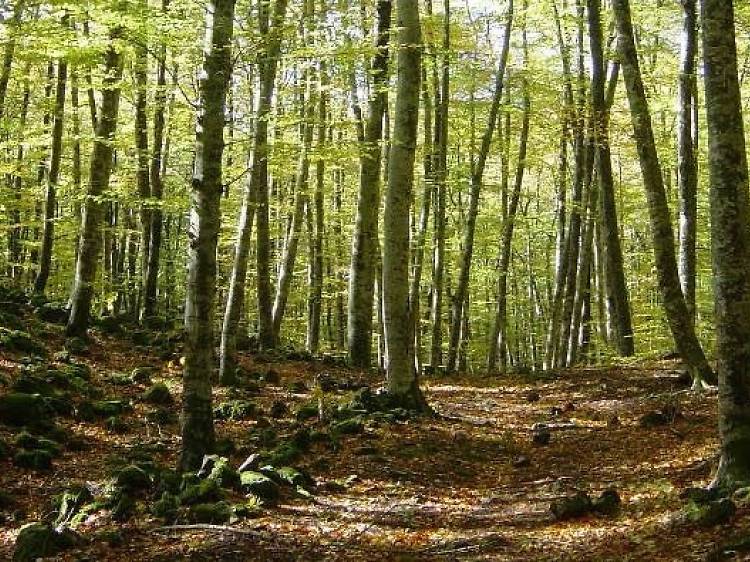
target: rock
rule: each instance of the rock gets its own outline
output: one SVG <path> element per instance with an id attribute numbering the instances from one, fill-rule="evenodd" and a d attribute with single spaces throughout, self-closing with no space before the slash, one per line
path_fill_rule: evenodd
<path id="1" fill-rule="evenodd" d="M 281 381 L 280 376 L 278 372 L 271 368 L 266 372 L 262 376 L 261 380 L 266 383 L 274 385 L 278 385 Z"/>
<path id="2" fill-rule="evenodd" d="M 610 488 L 602 492 L 600 496 L 593 501 L 592 509 L 596 512 L 605 515 L 613 515 L 618 511 L 621 505 L 621 500 L 618 492 L 614 489 Z"/>
<path id="3" fill-rule="evenodd" d="M 221 488 L 215 480 L 206 479 L 196 483 L 187 483 L 179 495 L 179 500 L 182 505 L 193 505 L 201 503 L 210 503 L 219 501 L 224 498 Z"/>
<path id="4" fill-rule="evenodd" d="M 538 402 L 540 399 L 540 393 L 534 390 L 531 390 L 526 393 L 525 394 L 525 398 L 527 402 L 531 403 Z"/>
<path id="5" fill-rule="evenodd" d="M 213 480 L 221 487 L 228 488 L 233 488 L 239 485 L 240 481 L 240 475 L 229 463 L 228 458 L 217 455 L 206 455 L 203 459 L 201 467 L 197 474 L 199 478 Z"/>
<path id="6" fill-rule="evenodd" d="M 135 367 L 131 373 L 130 378 L 134 384 L 148 385 L 152 385 L 151 378 L 152 376 L 158 374 L 159 370 L 157 367 L 147 366 Z"/>
<path id="7" fill-rule="evenodd" d="M 639 418 L 639 425 L 645 428 L 649 428 L 666 425 L 669 423 L 669 419 L 667 417 L 663 412 L 659 411 L 650 411 Z"/>
<path id="8" fill-rule="evenodd" d="M 349 435 L 353 435 L 362 434 L 364 431 L 364 421 L 360 416 L 344 420 L 333 425 L 331 429 L 334 434 Z"/>
<path id="9" fill-rule="evenodd" d="M 270 478 L 259 472 L 251 471 L 246 471 L 241 473 L 241 485 L 244 492 L 252 494 L 267 503 L 273 503 L 278 499 L 279 493 L 278 485 L 274 482 Z"/>
<path id="10" fill-rule="evenodd" d="M 130 403 L 123 400 L 105 400 L 90 402 L 92 401 L 84 400 L 77 405 L 75 414 L 77 418 L 86 421 L 92 421 L 97 418 L 107 418 L 115 416 L 119 416 L 133 409 Z"/>
<path id="11" fill-rule="evenodd" d="M 308 390 L 307 385 L 303 381 L 299 380 L 295 380 L 288 383 L 287 388 L 290 392 L 299 394 L 302 393 L 306 393 Z"/>
<path id="12" fill-rule="evenodd" d="M 26 353 L 36 355 L 46 355 L 46 348 L 32 337 L 29 333 L 19 330 L 9 330 L 5 328 L 0 328 L 0 349 L 4 349 L 8 351 Z"/>
<path id="13" fill-rule="evenodd" d="M 150 476 L 141 468 L 135 465 L 129 465 L 119 471 L 116 477 L 115 483 L 117 487 L 128 493 L 132 493 L 151 488 L 152 482 Z"/>
<path id="14" fill-rule="evenodd" d="M 163 383 L 156 383 L 149 388 L 142 396 L 143 401 L 151 404 L 160 405 L 167 405 L 173 403 L 173 398 L 167 386 Z"/>
<path id="15" fill-rule="evenodd" d="M 42 397 L 37 394 L 29 394 L 21 392 L 12 392 L 0 397 L 0 422 L 12 426 L 30 425 L 41 419 L 47 418 L 50 412 Z"/>
<path id="16" fill-rule="evenodd" d="M 52 303 L 42 303 L 34 309 L 34 314 L 38 316 L 42 321 L 50 323 L 62 325 L 66 324 L 68 320 L 69 312 L 64 305 Z"/>
<path id="17" fill-rule="evenodd" d="M 232 514 L 232 510 L 231 505 L 224 501 L 213 503 L 202 503 L 191 506 L 189 510 L 189 518 L 192 523 L 201 524 L 222 524 L 230 521 Z"/>
<path id="18" fill-rule="evenodd" d="M 94 500 L 94 496 L 87 487 L 78 485 L 70 488 L 63 493 L 57 510 L 58 514 L 55 523 L 56 528 L 70 523 L 74 517 L 81 509 L 84 505 Z"/>
<path id="19" fill-rule="evenodd" d="M 552 503 L 549 509 L 557 520 L 566 520 L 579 517 L 585 515 L 591 511 L 593 506 L 590 497 L 584 491 L 578 491 L 575 495 L 563 498 Z"/>
<path id="20" fill-rule="evenodd" d="M 253 453 L 246 458 L 246 460 L 242 463 L 238 469 L 239 474 L 243 472 L 257 470 L 262 462 L 262 455 L 258 453 Z"/>
<path id="21" fill-rule="evenodd" d="M 543 446 L 549 444 L 551 440 L 551 433 L 547 426 L 543 424 L 534 424 L 534 427 L 532 429 L 532 441 L 534 444 Z"/>
<path id="22" fill-rule="evenodd" d="M 42 449 L 36 450 L 26 450 L 24 449 L 17 452 L 14 457 L 14 464 L 21 468 L 28 468 L 36 470 L 47 470 L 52 468 L 53 455 L 48 451 Z"/>
<path id="23" fill-rule="evenodd" d="M 151 510 L 152 514 L 170 523 L 176 519 L 179 505 L 177 497 L 166 491 L 162 493 L 161 498 L 152 505 Z"/>
<path id="24" fill-rule="evenodd" d="M 289 412 L 287 405 L 283 401 L 277 400 L 272 404 L 269 414 L 270 413 L 271 417 L 278 419 L 286 416 Z"/>
<path id="25" fill-rule="evenodd" d="M 725 523 L 730 520 L 736 511 L 736 506 L 732 500 L 727 498 L 723 498 L 716 501 L 712 501 L 704 504 L 698 504 L 691 502 L 685 510 L 684 515 L 686 522 L 702 527 L 710 527 Z"/>
<path id="26" fill-rule="evenodd" d="M 117 496 L 117 500 L 112 509 L 111 512 L 112 519 L 116 521 L 126 521 L 134 514 L 136 505 L 134 499 L 128 494 L 123 492 Z"/>
<path id="27" fill-rule="evenodd" d="M 294 487 L 301 487 L 306 488 L 314 485 L 313 479 L 308 475 L 292 467 L 286 466 L 274 470 L 280 481 Z"/>
<path id="28" fill-rule="evenodd" d="M 244 420 L 253 417 L 253 415 L 257 413 L 257 407 L 255 403 L 244 400 L 231 400 L 222 402 L 214 408 L 214 418 L 218 420 Z"/>
<path id="29" fill-rule="evenodd" d="M 56 442 L 52 440 L 35 436 L 28 432 L 22 431 L 15 439 L 14 444 L 18 447 L 30 450 L 44 450 L 55 456 L 59 455 L 61 451 L 61 446 Z"/>
<path id="30" fill-rule="evenodd" d="M 73 337 L 65 340 L 64 345 L 65 349 L 73 355 L 84 355 L 88 353 L 88 347 L 87 343 L 83 338 L 77 337 Z"/>
<path id="31" fill-rule="evenodd" d="M 530 466 L 530 460 L 527 456 L 519 455 L 513 459 L 512 464 L 513 468 L 521 468 Z"/>
<path id="32" fill-rule="evenodd" d="M 13 562 L 33 562 L 39 558 L 54 556 L 66 549 L 74 546 L 79 543 L 78 535 L 69 529 L 57 530 L 47 523 L 35 522 L 22 527 L 16 540 L 13 555 Z"/>

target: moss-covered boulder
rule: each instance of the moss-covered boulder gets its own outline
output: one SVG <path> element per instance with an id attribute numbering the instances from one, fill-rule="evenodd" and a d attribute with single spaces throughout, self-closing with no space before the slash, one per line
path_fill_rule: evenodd
<path id="1" fill-rule="evenodd" d="M 179 495 L 179 500 L 180 504 L 189 506 L 201 503 L 214 503 L 223 499 L 223 491 L 216 480 L 207 479 L 196 483 L 189 483 L 185 485 Z"/>
<path id="2" fill-rule="evenodd" d="M 151 404 L 160 405 L 165 405 L 172 404 L 174 400 L 167 386 L 163 383 L 156 383 L 146 390 L 142 396 L 143 401 Z"/>
<path id="3" fill-rule="evenodd" d="M 686 523 L 693 524 L 702 527 L 711 527 L 728 522 L 736 512 L 736 504 L 730 499 L 726 498 L 722 498 L 716 501 L 711 501 L 699 504 L 691 501 L 684 510 L 683 516 Z"/>
<path id="4" fill-rule="evenodd" d="M 61 365 L 57 368 L 70 378 L 79 378 L 85 381 L 91 381 L 92 372 L 91 368 L 87 365 L 83 363 L 70 363 Z"/>
<path id="5" fill-rule="evenodd" d="M 83 506 L 94 500 L 93 494 L 86 486 L 78 485 L 68 489 L 61 495 L 57 510 L 58 515 L 55 521 L 56 527 L 70 523 Z"/>
<path id="6" fill-rule="evenodd" d="M 98 418 L 107 418 L 121 415 L 132 410 L 132 406 L 128 401 L 122 400 L 104 400 L 94 401 L 84 400 L 77 405 L 75 414 L 77 418 L 86 421 L 92 421 Z"/>
<path id="7" fill-rule="evenodd" d="M 222 501 L 214 503 L 202 503 L 191 506 L 188 513 L 189 519 L 192 523 L 201 524 L 221 524 L 229 522 L 232 516 L 232 509 L 229 503 Z"/>
<path id="8" fill-rule="evenodd" d="M 135 465 L 128 465 L 118 472 L 115 481 L 115 485 L 120 489 L 128 493 L 133 493 L 148 489 L 152 486 L 152 480 L 148 473 L 140 467 Z"/>
<path id="9" fill-rule="evenodd" d="M 0 423 L 16 426 L 30 425 L 38 420 L 43 419 L 49 416 L 51 412 L 40 395 L 34 394 L 14 392 L 0 396 Z"/>
<path id="10" fill-rule="evenodd" d="M 267 476 L 259 472 L 251 471 L 241 472 L 241 486 L 244 492 L 252 494 L 268 504 L 277 501 L 279 494 L 279 485 Z"/>
<path id="11" fill-rule="evenodd" d="M 4 328 L 0 328 L 0 348 L 7 351 L 24 353 L 36 355 L 46 355 L 46 347 L 36 340 L 27 332 L 19 330 L 11 330 Z"/>
<path id="12" fill-rule="evenodd" d="M 611 488 L 606 490 L 597 498 L 593 502 L 592 509 L 597 513 L 605 515 L 613 515 L 619 511 L 621 504 L 621 500 L 618 492 L 614 489 Z"/>
<path id="13" fill-rule="evenodd" d="M 250 401 L 242 400 L 229 400 L 219 403 L 214 409 L 214 418 L 218 420 L 244 420 L 252 418 L 257 412 L 257 408 L 256 404 Z"/>
<path id="14" fill-rule="evenodd" d="M 131 373 L 130 378 L 134 384 L 148 385 L 152 385 L 151 377 L 156 375 L 159 373 L 159 369 L 157 367 L 149 366 L 141 366 L 133 369 Z"/>
<path id="15" fill-rule="evenodd" d="M 115 501 L 111 511 L 111 516 L 114 521 L 125 521 L 129 519 L 134 515 L 136 507 L 135 499 L 129 494 L 125 492 L 123 492 L 116 495 L 116 501 Z"/>
<path id="16" fill-rule="evenodd" d="M 557 520 L 566 520 L 580 517 L 589 513 L 592 511 L 593 505 L 590 496 L 581 490 L 574 495 L 562 498 L 553 502 L 549 508 L 551 512 Z"/>
<path id="17" fill-rule="evenodd" d="M 89 350 L 87 342 L 83 338 L 77 337 L 66 338 L 64 345 L 65 349 L 71 354 L 75 356 L 86 355 Z"/>
<path id="18" fill-rule="evenodd" d="M 364 431 L 364 419 L 358 416 L 338 422 L 331 427 L 332 434 L 347 435 L 353 435 L 362 434 Z"/>
<path id="19" fill-rule="evenodd" d="M 16 452 L 13 461 L 15 465 L 21 468 L 26 468 L 36 470 L 47 470 L 52 468 L 53 455 L 49 451 L 41 449 L 29 450 L 23 449 Z"/>
<path id="20" fill-rule="evenodd" d="M 162 519 L 166 522 L 170 523 L 176 519 L 179 507 L 178 498 L 174 495 L 167 491 L 164 491 L 159 500 L 155 502 L 151 507 L 151 512 L 153 515 Z"/>
<path id="21" fill-rule="evenodd" d="M 66 549 L 74 546 L 79 543 L 80 539 L 74 532 L 68 529 L 57 530 L 47 523 L 35 522 L 22 527 L 16 540 L 13 555 L 13 562 L 33 562 L 39 558 L 54 556 Z"/>
<path id="22" fill-rule="evenodd" d="M 285 466 L 274 470 L 274 471 L 280 481 L 290 486 L 295 487 L 309 488 L 313 486 L 314 482 L 309 475 L 293 467 Z"/>
<path id="23" fill-rule="evenodd" d="M 47 438 L 35 436 L 26 431 L 23 431 L 15 437 L 14 443 L 17 447 L 32 450 L 40 449 L 47 451 L 54 456 L 56 456 L 60 454 L 62 448 L 60 444 L 53 440 Z"/>
<path id="24" fill-rule="evenodd" d="M 206 455 L 203 459 L 201 468 L 198 472 L 198 477 L 204 479 L 215 480 L 220 487 L 231 488 L 238 486 L 240 482 L 240 477 L 238 472 L 229 464 L 229 460 L 225 457 L 217 455 Z"/>

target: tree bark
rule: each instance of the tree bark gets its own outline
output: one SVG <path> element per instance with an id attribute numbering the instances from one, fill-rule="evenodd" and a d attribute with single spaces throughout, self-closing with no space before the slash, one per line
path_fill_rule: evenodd
<path id="1" fill-rule="evenodd" d="M 117 28 L 110 33 L 110 44 L 106 52 L 104 88 L 102 94 L 101 110 L 97 120 L 96 134 L 90 163 L 89 182 L 83 212 L 79 248 L 74 281 L 70 302 L 70 313 L 65 332 L 70 336 L 85 337 L 89 326 L 94 287 L 101 246 L 102 203 L 98 200 L 108 187 L 112 168 L 113 154 L 113 143 L 117 126 L 120 97 L 120 83 L 122 76 L 122 55 L 117 49 L 114 43 L 121 33 L 121 29 Z"/>
<path id="2" fill-rule="evenodd" d="M 735 39 L 733 2 L 729 0 L 701 0 L 701 20 L 703 33 L 704 77 L 708 130 L 712 250 L 719 385 L 719 405 L 720 461 L 712 486 L 727 491 L 750 484 L 750 233 L 750 209 L 748 205 L 748 172 L 740 90 L 737 75 L 737 55 Z"/>
<path id="3" fill-rule="evenodd" d="M 649 109 L 640 70 L 634 39 L 628 0 L 614 0 L 613 6 L 618 32 L 618 49 L 626 85 L 635 139 L 637 146 L 648 206 L 658 283 L 667 319 L 678 351 L 692 373 L 695 380 L 715 383 L 716 379 L 706 359 L 701 346 L 695 334 L 693 323 L 680 287 L 671 221 L 663 183 L 663 178 L 654 139 Z"/>
<path id="4" fill-rule="evenodd" d="M 182 443 L 179 467 L 182 471 L 193 470 L 199 467 L 205 454 L 212 452 L 214 441 L 211 376 L 213 369 L 214 332 L 213 328 L 216 281 L 216 251 L 221 219 L 220 208 L 222 189 L 222 173 L 226 95 L 232 71 L 231 54 L 235 0 L 210 0 L 206 14 L 204 58 L 199 84 L 200 106 L 197 116 L 195 154 L 191 191 L 187 291 L 185 309 L 185 364 L 183 378 L 182 420 L 181 427 Z"/>

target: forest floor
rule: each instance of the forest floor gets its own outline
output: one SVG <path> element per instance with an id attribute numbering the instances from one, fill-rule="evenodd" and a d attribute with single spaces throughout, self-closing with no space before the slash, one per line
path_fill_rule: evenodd
<path id="1" fill-rule="evenodd" d="M 367 418 L 357 434 L 341 434 L 335 441 L 312 444 L 294 464 L 316 480 L 311 494 L 283 493 L 279 502 L 246 518 L 213 527 L 171 528 L 149 512 L 149 496 L 138 497 L 132 518 L 115 523 L 105 508 L 91 513 L 76 529 L 84 539 L 78 546 L 58 554 L 60 560 L 634 560 L 702 560 L 716 556 L 718 546 L 750 531 L 750 509 L 741 507 L 728 523 L 706 529 L 674 522 L 685 502 L 678 497 L 685 487 L 706 485 L 713 469 L 717 451 L 716 392 L 690 393 L 678 384 L 675 362 L 664 361 L 605 368 L 577 368 L 546 376 L 434 378 L 423 382 L 427 397 L 438 416 L 397 421 Z M 54 510 L 53 498 L 75 482 L 102 487 L 116 464 L 145 456 L 156 465 L 174 466 L 179 445 L 179 424 L 171 419 L 159 425 L 148 420 L 151 407 L 141 399 L 145 385 L 124 385 L 121 374 L 143 365 L 158 367 L 152 381 L 165 383 L 176 397 L 171 409 L 177 412 L 181 385 L 179 360 L 160 358 L 122 338 L 95 333 L 87 352 L 75 359 L 92 367 L 92 383 L 105 397 L 132 400 L 133 410 L 122 415 L 123 426 L 114 431 L 101 420 L 85 421 L 60 416 L 56 421 L 78 446 L 66 446 L 48 471 L 18 469 L 10 459 L 0 460 L 0 489 L 10 494 L 13 501 L 0 512 L 0 559 L 10 558 L 18 531 L 24 524 L 49 517 Z M 304 425 L 312 429 L 321 424 L 314 418 L 299 422 L 294 413 L 305 402 L 332 404 L 352 395 L 351 391 L 312 392 L 314 377 L 325 372 L 330 380 L 379 385 L 380 377 L 312 361 L 258 362 L 249 354 L 242 361 L 247 373 L 277 371 L 281 379 L 232 394 L 253 401 L 264 415 L 237 421 L 216 421 L 217 436 L 231 438 L 236 446 L 229 459 L 235 467 L 259 448 L 259 433 L 279 441 Z M 550 514 L 550 503 L 581 489 L 593 496 L 615 487 L 623 502 L 616 515 L 589 514 L 561 522 Z M 0 350 L 0 396 L 20 374 L 22 354 Z M 43 340 L 51 355 L 63 347 L 62 327 L 40 324 L 28 330 Z M 670 413 L 668 423 L 644 428 L 641 416 L 660 409 Z M 546 422 L 552 437 L 547 445 L 532 443 L 532 425 Z M 20 429 L 0 425 L 0 438 L 11 444 Z M 267 415 L 277 400 L 287 404 L 290 411 Z M 215 404 L 227 399 L 228 390 L 217 388 Z"/>

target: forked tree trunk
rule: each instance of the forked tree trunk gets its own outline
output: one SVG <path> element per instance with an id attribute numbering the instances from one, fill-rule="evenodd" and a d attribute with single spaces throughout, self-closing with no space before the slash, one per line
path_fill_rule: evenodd
<path id="1" fill-rule="evenodd" d="M 220 207 L 222 188 L 222 173 L 226 95 L 232 71 L 231 52 L 235 0 L 212 0 L 207 4 L 203 67 L 199 83 L 200 105 L 197 117 L 195 153 L 191 194 L 187 290 L 185 309 L 185 357 L 181 427 L 182 443 L 179 467 L 182 471 L 193 470 L 199 467 L 205 454 L 212 452 L 214 441 L 212 398 L 212 374 L 214 370 L 214 307 L 216 284 L 216 250 L 221 220 Z"/>

